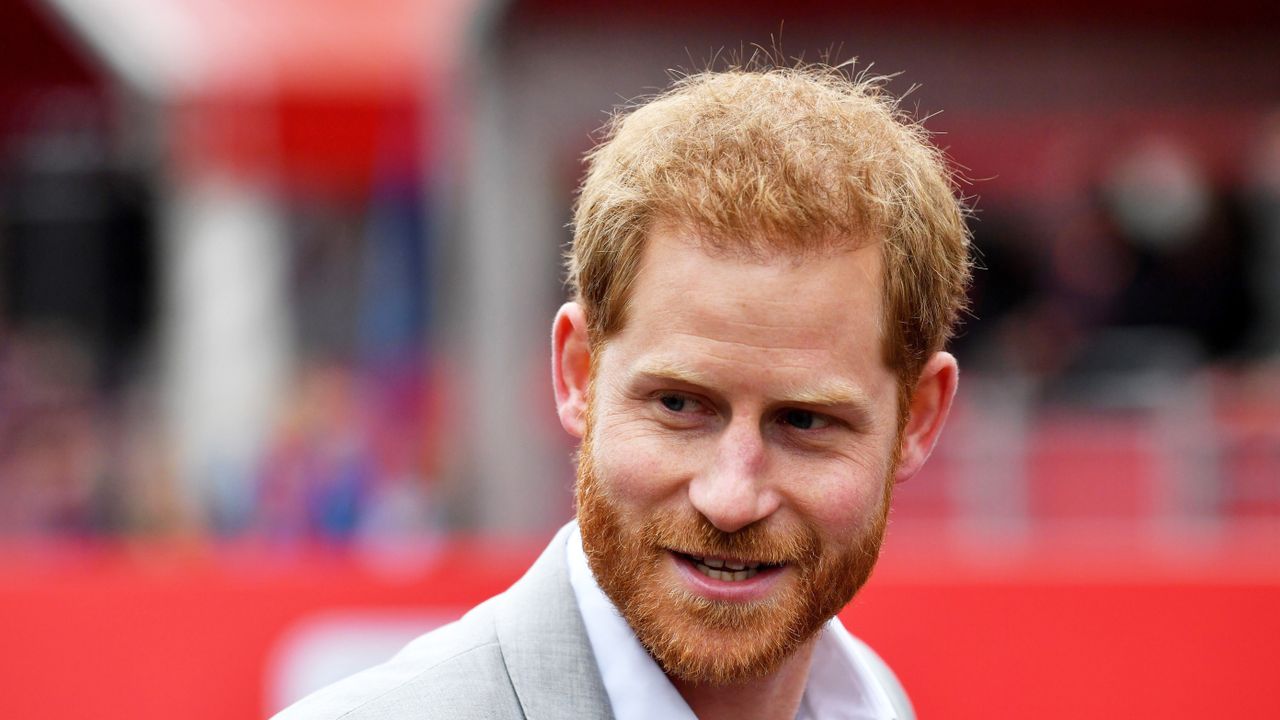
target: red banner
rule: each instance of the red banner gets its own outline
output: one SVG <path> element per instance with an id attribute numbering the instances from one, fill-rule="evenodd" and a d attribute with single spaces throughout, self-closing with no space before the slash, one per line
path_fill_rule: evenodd
<path id="1" fill-rule="evenodd" d="M 415 633 L 449 619 L 515 580 L 541 548 L 533 542 L 510 545 L 462 540 L 388 554 L 251 547 L 94 546 L 0 548 L 0 706 L 9 718 L 219 719 L 264 717 L 308 686 L 384 657 Z M 892 538 L 871 584 L 842 616 L 849 628 L 872 644 L 898 672 L 924 719 L 1131 717 L 1280 717 L 1280 693 L 1274 681 L 1280 655 L 1280 568 L 1258 541 L 1176 553 L 1070 542 L 1003 554 L 958 552 L 946 538 Z"/>

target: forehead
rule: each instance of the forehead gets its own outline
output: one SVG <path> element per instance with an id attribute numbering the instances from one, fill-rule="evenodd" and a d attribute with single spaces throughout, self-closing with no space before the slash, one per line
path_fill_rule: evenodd
<path id="1" fill-rule="evenodd" d="M 690 233 L 669 227 L 655 230 L 646 245 L 629 298 L 624 328 L 607 344 L 614 354 L 626 354 L 629 363 L 637 366 L 686 365 L 694 360 L 743 367 L 754 364 L 792 372 L 790 382 L 803 374 L 836 374 L 844 370 L 863 371 L 882 364 L 881 343 L 882 332 L 881 251 L 877 244 L 869 243 L 801 256 L 724 251 L 701 242 Z"/>

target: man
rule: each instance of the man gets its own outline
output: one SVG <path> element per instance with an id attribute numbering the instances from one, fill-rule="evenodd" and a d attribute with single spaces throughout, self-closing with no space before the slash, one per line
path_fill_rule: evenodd
<path id="1" fill-rule="evenodd" d="M 884 532 L 892 487 L 920 470 L 941 431 L 957 384 L 957 363 L 942 349 L 961 306 L 969 272 L 967 234 L 945 165 L 920 128 L 902 119 L 878 82 L 852 79 L 829 67 L 710 72 L 683 78 L 661 96 L 615 119 L 604 142 L 592 152 L 577 204 L 568 276 L 575 294 L 553 320 L 553 381 L 561 425 L 580 440 L 576 522 L 563 529 L 523 580 L 450 626 L 420 638 L 387 664 L 327 689 L 287 711 L 283 717 L 394 718 L 913 718 L 910 704 L 888 667 L 833 619 L 871 574 Z"/>

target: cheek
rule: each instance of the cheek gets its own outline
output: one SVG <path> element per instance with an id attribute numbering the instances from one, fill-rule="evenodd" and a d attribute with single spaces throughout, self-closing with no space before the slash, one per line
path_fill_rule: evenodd
<path id="1" fill-rule="evenodd" d="M 887 419 L 859 442 L 837 457 L 817 459 L 800 470 L 796 477 L 808 479 L 797 496 L 797 501 L 809 516 L 832 532 L 859 532 L 877 520 L 883 509 L 892 481 L 894 446 L 896 442 L 896 425 L 890 426 Z"/>
<path id="2" fill-rule="evenodd" d="M 790 494 L 799 514 L 828 534 L 837 537 L 852 533 L 860 533 L 877 518 L 882 507 L 887 487 L 888 468 L 846 468 L 836 472 L 829 468 L 823 473 L 812 469 L 809 474 L 797 476 L 809 478 L 802 487 Z"/>
<path id="3" fill-rule="evenodd" d="M 611 425 L 605 422 L 593 438 L 593 457 L 598 476 L 604 489 L 616 503 L 634 506 L 659 504 L 678 496 L 694 469 L 693 454 L 686 449 L 677 452 L 660 434 L 638 431 L 634 424 Z"/>

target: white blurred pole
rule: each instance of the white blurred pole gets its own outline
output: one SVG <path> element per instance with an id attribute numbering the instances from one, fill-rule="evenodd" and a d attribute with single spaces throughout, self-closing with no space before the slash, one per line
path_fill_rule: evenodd
<path id="1" fill-rule="evenodd" d="M 162 251 L 163 306 L 163 353 L 166 375 L 166 407 L 178 454 L 181 488 L 190 508 L 213 511 L 215 520 L 233 525 L 245 519 L 253 498 L 253 475 L 266 441 L 287 379 L 291 344 L 286 293 L 286 252 L 280 207 L 265 193 L 231 182 L 204 181 L 177 187 L 167 199 Z"/>
<path id="2" fill-rule="evenodd" d="M 464 470 L 464 522 L 477 529 L 499 533 L 542 531 L 566 520 L 570 513 L 567 459 L 558 456 L 546 432 L 555 418 L 548 374 L 534 372 L 549 354 L 550 323 L 552 316 L 560 224 L 550 172 L 553 149 L 537 141 L 537 128 L 519 127 L 506 77 L 489 60 L 476 69 L 465 213 L 469 233 L 462 253 L 463 285 L 453 324 L 459 329 L 468 423 Z"/>

